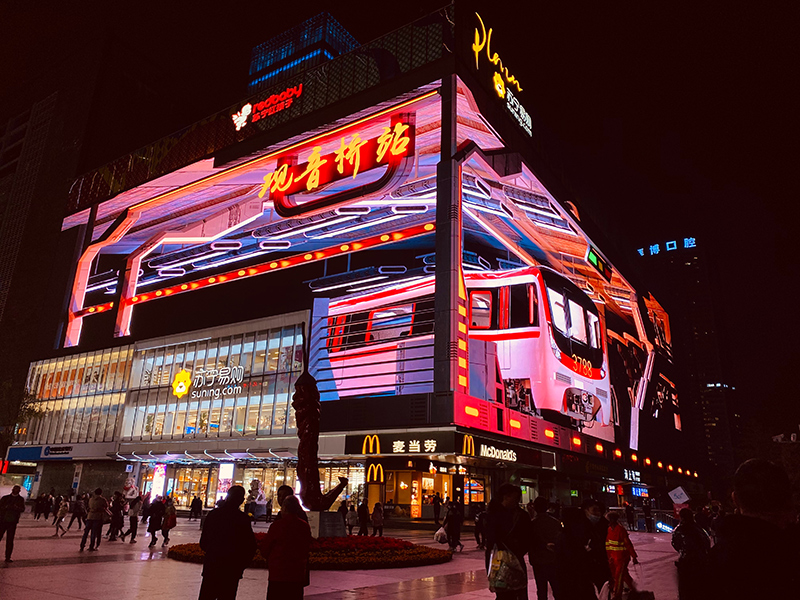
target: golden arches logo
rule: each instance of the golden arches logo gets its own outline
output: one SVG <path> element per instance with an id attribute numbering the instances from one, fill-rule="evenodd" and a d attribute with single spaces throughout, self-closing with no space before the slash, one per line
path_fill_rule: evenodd
<path id="1" fill-rule="evenodd" d="M 183 369 L 177 373 L 173 380 L 172 384 L 173 394 L 179 399 L 188 394 L 191 383 L 191 375 L 187 370 Z"/>
<path id="2" fill-rule="evenodd" d="M 462 454 L 466 455 L 475 456 L 475 445 L 474 438 L 470 435 L 464 435 L 463 439 L 462 450 Z"/>
<path id="3" fill-rule="evenodd" d="M 376 483 L 384 483 L 384 472 L 383 468 L 381 464 L 369 464 L 367 471 L 366 482 L 369 483 L 373 482 Z"/>
<path id="4" fill-rule="evenodd" d="M 374 434 L 366 435 L 362 444 L 362 454 L 381 454 L 380 441 L 378 435 Z"/>

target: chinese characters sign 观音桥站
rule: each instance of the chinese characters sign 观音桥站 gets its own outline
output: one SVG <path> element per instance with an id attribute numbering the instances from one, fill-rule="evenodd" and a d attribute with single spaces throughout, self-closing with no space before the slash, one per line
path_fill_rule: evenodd
<path id="1" fill-rule="evenodd" d="M 383 125 L 380 135 L 367 139 L 361 132 L 351 130 L 344 135 L 317 141 L 311 146 L 311 151 L 304 163 L 297 164 L 297 153 L 288 153 L 278 158 L 275 168 L 264 176 L 258 196 L 263 199 L 268 193 L 278 213 L 286 218 L 325 207 L 369 193 L 375 193 L 392 181 L 406 159 L 415 153 L 415 127 L 412 113 L 394 116 L 388 125 Z M 349 190 L 298 203 L 291 197 L 297 194 L 313 192 L 325 185 L 346 179 L 354 180 L 360 174 L 381 167 L 388 167 L 383 176 L 377 181 Z M 323 155 L 323 149 L 333 150 Z"/>

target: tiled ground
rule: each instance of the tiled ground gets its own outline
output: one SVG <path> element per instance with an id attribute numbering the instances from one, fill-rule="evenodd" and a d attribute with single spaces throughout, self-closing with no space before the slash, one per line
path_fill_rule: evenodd
<path id="1" fill-rule="evenodd" d="M 78 552 L 80 535 L 74 531 L 62 538 L 52 538 L 53 528 L 41 521 L 35 522 L 25 513 L 18 529 L 13 564 L 0 564 L 0 600 L 95 600 L 101 598 L 120 600 L 188 600 L 198 597 L 201 566 L 168 560 L 160 545 L 149 552 L 146 537 L 141 536 L 136 544 L 103 541 L 97 553 Z M 310 584 L 305 593 L 306 598 L 333 600 L 380 598 L 399 599 L 413 594 L 413 600 L 445 599 L 450 600 L 484 599 L 495 598 L 488 590 L 483 569 L 483 552 L 476 550 L 474 540 L 464 537 L 465 550 L 448 563 L 429 567 L 359 571 L 312 571 Z M 674 561 L 676 556 L 666 535 L 634 533 L 632 538 L 642 561 L 642 572 L 633 576 L 641 580 L 644 588 L 653 590 L 659 600 L 676 600 L 677 594 Z M 264 599 L 266 593 L 267 570 L 249 569 L 239 587 L 238 600 Z M 195 542 L 200 537 L 197 524 L 183 520 L 173 532 L 172 543 Z M 429 531 L 389 530 L 388 535 L 436 546 Z M 529 582 L 529 597 L 535 598 L 535 583 Z M 266 530 L 265 524 L 257 524 L 257 530 Z"/>

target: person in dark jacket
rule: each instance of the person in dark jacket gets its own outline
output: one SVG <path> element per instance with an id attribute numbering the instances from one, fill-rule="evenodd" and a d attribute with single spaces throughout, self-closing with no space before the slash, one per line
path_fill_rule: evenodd
<path id="1" fill-rule="evenodd" d="M 477 505 L 475 520 L 475 528 L 474 533 L 478 549 L 486 549 L 486 532 L 488 524 L 488 512 L 484 503 L 482 502 Z"/>
<path id="2" fill-rule="evenodd" d="M 557 589 L 559 589 L 559 600 L 597 600 L 597 595 L 591 579 L 590 544 L 591 534 L 586 525 L 586 519 L 582 511 L 575 506 L 562 509 L 563 527 L 557 538 L 555 547 L 556 557 L 556 569 Z"/>
<path id="3" fill-rule="evenodd" d="M 605 512 L 605 506 L 596 499 L 588 499 L 582 503 L 582 508 L 587 521 L 586 525 L 590 534 L 590 546 L 589 551 L 590 571 L 589 575 L 593 583 L 599 591 L 605 583 L 611 579 L 611 574 L 606 549 L 606 538 L 610 522 L 603 516 Z"/>
<path id="4" fill-rule="evenodd" d="M 440 513 L 441 509 L 442 499 L 439 493 L 440 492 L 436 492 L 431 501 L 432 507 L 433 505 L 434 520 L 437 527 L 440 525 Z"/>
<path id="5" fill-rule="evenodd" d="M 448 505 L 447 511 L 443 522 L 443 526 L 447 534 L 447 538 L 450 549 L 454 551 L 458 547 L 461 552 L 463 549 L 463 545 L 460 541 L 461 530 L 463 523 L 463 514 L 457 500 L 452 500 Z"/>
<path id="6" fill-rule="evenodd" d="M 523 570 L 527 573 L 525 557 L 529 550 L 531 534 L 530 527 L 530 517 L 527 512 L 520 507 L 522 493 L 519 487 L 509 483 L 505 483 L 499 488 L 497 497 L 491 500 L 488 511 L 489 513 L 486 540 L 486 567 L 488 572 L 491 553 L 496 546 L 500 549 L 506 549 L 516 556 Z M 495 597 L 499 600 L 528 600 L 527 586 L 520 590 L 498 590 Z"/>
<path id="7" fill-rule="evenodd" d="M 109 529 L 107 535 L 109 541 L 117 541 L 117 536 L 121 535 L 124 524 L 124 510 L 125 502 L 124 502 L 121 491 L 115 491 L 110 505 L 111 519 Z"/>
<path id="8" fill-rule="evenodd" d="M 78 531 L 84 526 L 84 522 L 87 514 L 87 500 L 84 495 L 79 495 L 73 502 L 71 508 L 72 515 L 66 530 L 69 531 L 74 521 L 78 520 Z"/>
<path id="9" fill-rule="evenodd" d="M 368 507 L 366 501 L 363 499 L 358 508 L 359 528 L 358 536 L 368 536 L 369 534 L 370 515 Z"/>
<path id="10" fill-rule="evenodd" d="M 739 513 L 722 518 L 716 530 L 717 541 L 710 552 L 710 578 L 707 597 L 711 599 L 750 598 L 772 598 L 779 599 L 796 597 L 800 584 L 797 566 L 800 562 L 800 539 L 792 511 L 790 482 L 786 473 L 782 468 L 767 460 L 751 459 L 740 465 L 735 474 L 732 499 Z"/>
<path id="11" fill-rule="evenodd" d="M 89 541 L 89 551 L 96 551 L 99 547 L 102 536 L 102 530 L 103 522 L 108 510 L 108 502 L 102 495 L 102 489 L 98 487 L 88 502 L 88 511 L 84 531 L 80 545 L 80 550 L 83 551 L 87 540 L 87 536 L 90 536 Z"/>
<path id="12" fill-rule="evenodd" d="M 679 513 L 680 523 L 673 532 L 671 543 L 674 549 L 679 552 L 679 559 L 676 564 L 678 569 L 678 588 L 680 600 L 706 599 L 705 581 L 708 567 L 708 554 L 710 547 L 710 540 L 705 530 L 696 524 L 692 510 L 684 507 Z"/>
<path id="13" fill-rule="evenodd" d="M 194 496 L 190 506 L 189 522 L 193 519 L 201 519 L 202 513 L 203 503 L 201 499 L 196 496 Z"/>
<path id="14" fill-rule="evenodd" d="M 548 600 L 548 583 L 553 592 L 553 597 L 559 598 L 556 574 L 556 560 L 555 549 L 556 541 L 562 529 L 562 523 L 552 515 L 547 512 L 549 504 L 547 498 L 540 496 L 533 501 L 533 508 L 535 516 L 531 523 L 530 529 L 531 533 L 531 541 L 529 553 L 529 558 L 534 574 L 538 600 Z"/>
<path id="15" fill-rule="evenodd" d="M 24 500 L 20 493 L 22 488 L 18 485 L 14 485 L 12 489 L 11 493 L 0 498 L 0 542 L 4 536 L 6 537 L 5 562 L 9 563 L 13 562 L 12 556 L 17 525 L 19 521 L 20 515 L 24 512 L 25 508 Z"/>
<path id="16" fill-rule="evenodd" d="M 636 530 L 636 513 L 634 507 L 631 503 L 626 503 L 625 508 L 626 520 L 627 524 L 627 528 L 630 532 Z"/>
<path id="17" fill-rule="evenodd" d="M 162 523 L 166 510 L 166 508 L 160 496 L 157 496 L 155 500 L 152 501 L 150 505 L 147 530 L 151 537 L 151 541 L 148 547 L 154 547 L 157 542 L 157 534 L 162 528 Z"/>
<path id="18" fill-rule="evenodd" d="M 224 503 L 209 513 L 205 520 L 199 544 L 205 553 L 202 575 L 203 579 L 198 600 L 234 600 L 237 593 L 239 581 L 255 555 L 256 549 L 256 542 L 249 517 L 239 509 L 245 498 L 245 491 L 242 486 L 234 485 L 229 490 Z"/>
<path id="19" fill-rule="evenodd" d="M 135 496 L 129 503 L 128 513 L 129 521 L 129 529 L 121 535 L 121 538 L 124 543 L 126 536 L 130 535 L 131 537 L 130 543 L 132 544 L 136 542 L 136 536 L 138 531 L 139 515 L 141 510 L 142 504 L 141 496 Z"/>
<path id="20" fill-rule="evenodd" d="M 141 513 L 142 517 L 141 522 L 146 523 L 148 519 L 150 511 L 151 499 L 151 493 L 147 491 L 143 497 Z"/>
<path id="21" fill-rule="evenodd" d="M 308 562 L 311 540 L 311 533 L 308 523 L 300 517 L 300 513 L 304 513 L 298 501 L 293 495 L 285 499 L 281 508 L 281 517 L 269 528 L 266 539 L 261 547 L 261 551 L 268 564 L 269 578 L 267 600 L 295 600 L 303 598 L 303 587 L 308 584 Z"/>

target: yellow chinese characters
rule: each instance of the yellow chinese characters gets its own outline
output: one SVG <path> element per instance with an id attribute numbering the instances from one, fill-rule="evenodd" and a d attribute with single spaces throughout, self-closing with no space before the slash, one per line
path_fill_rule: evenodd
<path id="1" fill-rule="evenodd" d="M 263 179 L 264 183 L 258 195 L 262 199 L 268 190 L 272 193 L 286 191 L 293 182 L 294 178 L 293 174 L 288 174 L 289 164 L 283 164 L 273 172 L 265 175 Z"/>
<path id="2" fill-rule="evenodd" d="M 320 178 L 319 169 L 328 162 L 327 159 L 323 159 L 320 154 L 321 150 L 321 146 L 315 146 L 313 151 L 308 160 L 307 167 L 304 172 L 297 177 L 295 181 L 300 181 L 308 176 L 306 183 L 306 189 L 309 191 L 318 187 Z"/>
<path id="3" fill-rule="evenodd" d="M 407 134 L 409 126 L 399 122 L 394 125 L 394 128 L 384 127 L 384 133 L 378 139 L 377 158 L 378 162 L 382 162 L 387 151 L 394 156 L 404 154 L 410 142 L 410 138 Z"/>
<path id="4" fill-rule="evenodd" d="M 347 162 L 353 167 L 353 173 L 352 177 L 355 178 L 359 171 L 360 165 L 360 157 L 361 147 L 368 142 L 361 139 L 360 135 L 357 133 L 351 137 L 349 144 L 345 144 L 345 137 L 340 138 L 340 148 L 335 151 L 335 161 L 337 165 L 337 170 L 339 174 L 343 174 L 344 170 L 344 163 Z"/>

